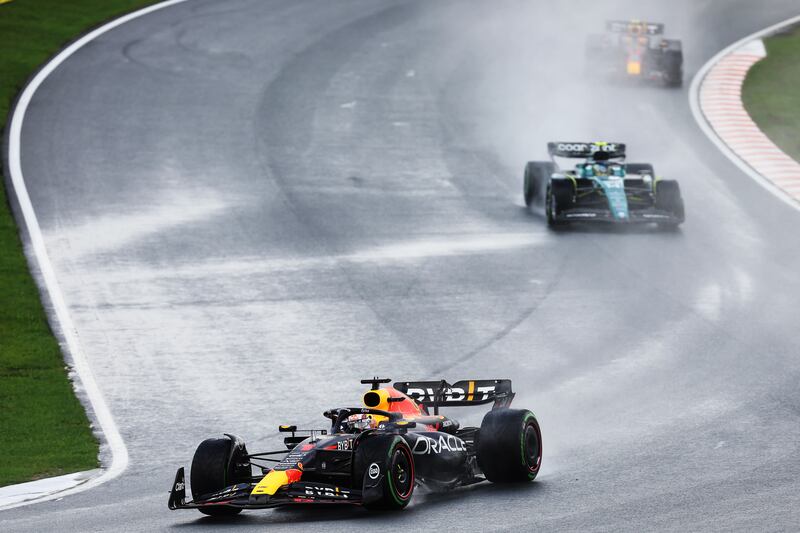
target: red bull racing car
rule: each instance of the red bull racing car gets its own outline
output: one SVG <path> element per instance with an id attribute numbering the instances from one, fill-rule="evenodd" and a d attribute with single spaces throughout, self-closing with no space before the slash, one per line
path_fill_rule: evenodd
<path id="1" fill-rule="evenodd" d="M 536 417 L 529 410 L 508 408 L 514 396 L 510 380 L 471 380 L 449 384 L 443 381 L 396 382 L 393 387 L 380 387 L 391 380 L 375 378 L 360 382 L 372 385 L 362 398 L 363 406 L 334 408 L 322 414 L 332 422 L 329 429 L 301 430 L 293 426 L 280 426 L 280 431 L 290 434 L 284 438 L 285 449 L 250 454 L 241 438 L 232 435 L 204 440 L 198 447 L 191 464 L 190 479 L 191 501 L 187 501 L 184 468 L 178 469 L 168 500 L 169 509 L 194 509 L 211 516 L 234 515 L 245 509 L 262 509 L 288 505 L 315 504 L 342 504 L 359 505 L 372 509 L 403 509 L 409 502 L 417 485 L 425 485 L 435 489 L 448 489 L 489 480 L 498 483 L 533 481 L 539 471 L 542 457 L 541 432 Z M 463 427 L 455 420 L 439 414 L 439 407 L 483 405 L 493 403 L 479 427 Z"/>
<path id="2" fill-rule="evenodd" d="M 590 35 L 587 41 L 586 54 L 587 66 L 594 72 L 604 72 L 612 76 L 633 78 L 661 82 L 668 86 L 678 87 L 683 83 L 683 54 L 681 41 L 663 38 L 664 24 L 635 21 L 607 21 L 606 26 L 606 34 L 598 35 Z"/>

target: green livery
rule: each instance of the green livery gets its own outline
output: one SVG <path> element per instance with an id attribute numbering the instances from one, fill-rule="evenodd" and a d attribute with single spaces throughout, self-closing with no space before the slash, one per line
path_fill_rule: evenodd
<path id="1" fill-rule="evenodd" d="M 552 142 L 547 144 L 551 161 L 530 162 L 525 166 L 524 195 L 526 205 L 544 204 L 548 225 L 553 226 L 574 222 L 653 223 L 663 226 L 676 227 L 685 220 L 683 201 L 677 181 L 660 179 L 655 176 L 652 165 L 645 163 L 626 163 L 626 146 L 621 143 L 599 142 Z M 559 160 L 581 159 L 564 170 L 559 165 Z"/>

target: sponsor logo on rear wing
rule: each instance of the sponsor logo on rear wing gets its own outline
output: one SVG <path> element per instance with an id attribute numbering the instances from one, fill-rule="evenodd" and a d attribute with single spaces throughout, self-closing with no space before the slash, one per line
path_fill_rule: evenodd
<path id="1" fill-rule="evenodd" d="M 592 143 L 582 142 L 550 142 L 548 145 L 548 152 L 551 157 L 580 158 L 589 158 L 598 153 L 604 153 L 607 159 L 625 157 L 625 144 L 619 143 L 597 142 Z"/>
<path id="2" fill-rule="evenodd" d="M 514 396 L 511 385 L 511 380 L 501 379 L 499 380 L 464 380 L 451 384 L 443 380 L 437 381 L 395 382 L 394 388 L 406 394 L 422 406 L 438 408 L 440 406 L 462 406 L 479 405 L 494 402 L 494 408 L 507 407 L 511 402 Z"/>
<path id="3" fill-rule="evenodd" d="M 653 23 L 634 21 L 606 21 L 606 30 L 615 33 L 624 33 L 644 35 L 663 35 L 665 27 L 664 24 L 658 23 Z"/>

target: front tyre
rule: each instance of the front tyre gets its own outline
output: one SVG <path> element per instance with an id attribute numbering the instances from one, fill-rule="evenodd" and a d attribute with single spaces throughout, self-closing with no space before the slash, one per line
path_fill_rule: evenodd
<path id="1" fill-rule="evenodd" d="M 674 228 L 685 221 L 685 213 L 684 206 L 678 182 L 674 180 L 660 180 L 656 182 L 655 205 L 656 208 L 670 213 L 674 216 L 674 220 L 670 222 L 661 224 L 662 226 Z"/>
<path id="2" fill-rule="evenodd" d="M 552 188 L 549 184 L 546 191 L 545 199 L 546 207 L 545 205 L 546 217 L 548 226 L 552 227 L 556 225 L 557 223 L 555 216 L 557 210 L 557 206 L 556 201 L 552 193 Z"/>
<path id="3" fill-rule="evenodd" d="M 402 509 L 410 502 L 416 482 L 413 455 L 406 441 L 398 435 L 373 435 L 366 438 L 359 443 L 354 453 L 354 482 L 361 482 L 364 505 L 367 509 L 396 510 Z"/>
<path id="4" fill-rule="evenodd" d="M 528 207 L 536 203 L 540 203 L 542 199 L 542 193 L 544 189 L 544 184 L 547 183 L 555 169 L 555 167 L 552 162 L 528 162 L 525 166 L 523 191 L 525 203 Z"/>
<path id="5" fill-rule="evenodd" d="M 546 208 L 545 206 L 548 226 L 553 227 L 560 225 L 564 223 L 559 217 L 563 211 L 572 207 L 574 203 L 573 195 L 574 191 L 573 182 L 565 179 L 551 179 L 548 184 L 545 196 Z"/>
<path id="6" fill-rule="evenodd" d="M 191 467 L 190 478 L 192 497 L 196 500 L 235 484 L 248 481 L 252 474 L 248 457 L 248 453 L 244 444 L 239 438 L 225 436 L 225 438 L 213 438 L 205 440 L 199 445 L 194 455 Z M 197 509 L 202 513 L 211 516 L 231 516 L 241 512 L 240 508 L 220 506 L 211 506 Z"/>
<path id="7" fill-rule="evenodd" d="M 521 482 L 534 480 L 540 469 L 542 457 L 541 431 L 537 419 L 530 410 L 500 409 L 488 412 L 483 419 L 477 441 L 477 458 L 478 464 L 486 478 L 493 483 Z"/>

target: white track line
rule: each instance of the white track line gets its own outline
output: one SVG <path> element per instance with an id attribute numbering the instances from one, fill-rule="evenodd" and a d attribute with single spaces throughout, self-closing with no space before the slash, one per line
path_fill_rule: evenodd
<path id="1" fill-rule="evenodd" d="M 73 369 L 81 383 L 92 408 L 95 424 L 100 429 L 112 454 L 111 464 L 101 474 L 68 489 L 37 496 L 27 501 L 5 504 L 0 499 L 0 509 L 8 509 L 38 502 L 50 500 L 90 489 L 119 476 L 126 468 L 129 462 L 128 451 L 106 402 L 96 382 L 83 350 L 48 254 L 37 218 L 30 199 L 22 171 L 21 160 L 21 134 L 26 111 L 37 90 L 52 72 L 56 70 L 62 63 L 88 43 L 105 33 L 132 20 L 161 9 L 187 1 L 183 0 L 169 0 L 139 10 L 116 19 L 88 33 L 68 46 L 42 67 L 22 92 L 13 111 L 8 133 L 8 161 L 10 178 L 30 240 L 30 248 L 38 264 L 44 288 L 52 304 L 52 314 L 49 318 L 57 323 L 64 337 L 66 353 L 71 359 Z"/>
<path id="2" fill-rule="evenodd" d="M 800 165 L 779 149 L 761 131 L 746 112 L 741 101 L 741 85 L 752 65 L 764 56 L 758 51 L 746 47 L 761 38 L 800 22 L 800 16 L 796 16 L 743 38 L 719 52 L 704 65 L 693 78 L 689 93 L 690 108 L 696 121 L 701 129 L 723 154 L 745 173 L 785 203 L 796 209 L 800 209 L 800 194 L 795 186 L 789 186 L 784 178 L 793 174 L 795 169 L 800 170 Z"/>
<path id="3" fill-rule="evenodd" d="M 67 353 L 71 357 L 74 369 L 92 406 L 95 418 L 112 453 L 112 464 L 100 475 L 70 489 L 49 494 L 30 500 L 5 506 L 0 501 L 0 510 L 7 509 L 58 498 L 93 488 L 120 475 L 126 469 L 129 460 L 127 449 L 109 409 L 95 380 L 82 348 L 49 257 L 37 218 L 29 197 L 21 166 L 21 135 L 24 116 L 36 91 L 51 73 L 67 59 L 88 43 L 105 33 L 125 23 L 150 13 L 189 0 L 168 0 L 116 19 L 88 33 L 64 49 L 42 68 L 26 87 L 16 103 L 11 119 L 8 139 L 10 179 L 22 213 L 30 240 L 30 245 L 39 267 L 44 287 L 52 303 L 54 318 L 59 325 L 65 340 Z M 757 173 L 745 163 L 724 144 L 705 120 L 699 105 L 699 87 L 711 68 L 726 55 L 749 41 L 763 36 L 800 21 L 798 16 L 751 35 L 726 48 L 705 64 L 693 79 L 690 90 L 690 105 L 694 116 L 703 131 L 731 161 L 781 199 L 796 208 L 800 207 L 781 190 Z"/>

